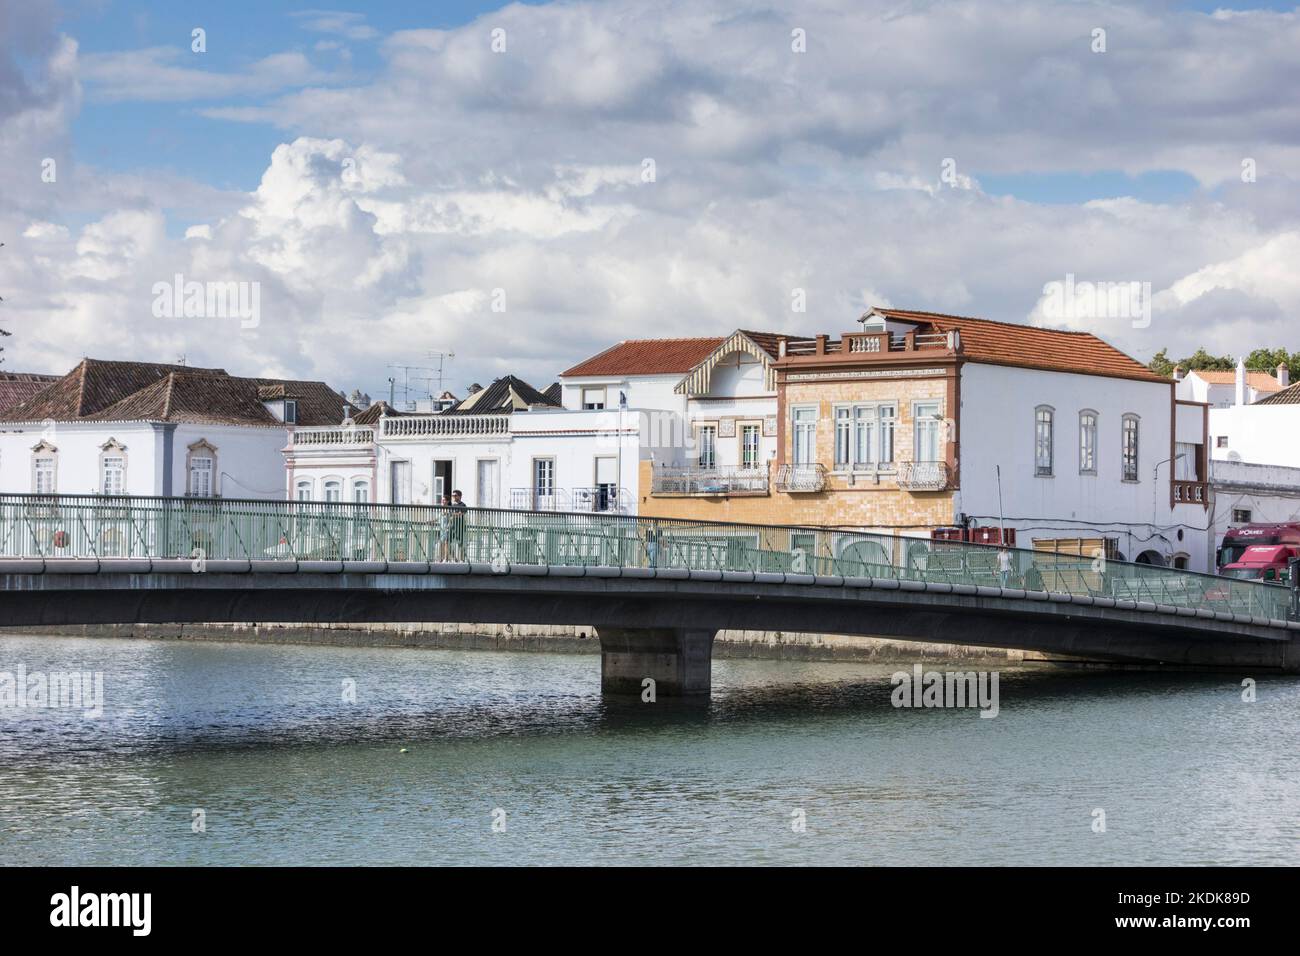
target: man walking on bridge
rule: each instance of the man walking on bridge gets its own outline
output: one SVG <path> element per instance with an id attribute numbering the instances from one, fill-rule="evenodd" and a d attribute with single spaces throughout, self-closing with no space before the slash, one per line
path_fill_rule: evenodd
<path id="1" fill-rule="evenodd" d="M 461 490 L 453 490 L 451 508 L 453 512 L 450 521 L 450 540 L 452 556 L 452 560 L 461 561 L 465 560 L 464 540 L 466 519 L 468 508 L 463 501 Z"/>

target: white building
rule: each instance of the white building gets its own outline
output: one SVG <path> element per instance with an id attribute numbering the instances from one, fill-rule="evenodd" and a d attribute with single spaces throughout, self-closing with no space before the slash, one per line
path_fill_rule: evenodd
<path id="1" fill-rule="evenodd" d="M 0 413 L 0 490 L 9 493 L 284 498 L 282 447 L 295 426 L 338 422 L 343 416 L 343 399 L 323 383 L 235 377 L 220 369 L 85 359 L 76 368 L 30 397 Z"/>
<path id="2" fill-rule="evenodd" d="M 1193 370 L 1184 374 L 1180 366 L 1175 368 L 1174 377 L 1178 384 L 1178 398 L 1207 404 L 1212 408 L 1223 408 L 1238 404 L 1251 404 L 1278 392 L 1289 385 L 1289 372 L 1285 364 L 1278 367 L 1276 376 L 1266 372 L 1246 371 L 1243 360 L 1239 360 L 1238 370 L 1234 371 Z"/>
<path id="3" fill-rule="evenodd" d="M 767 494 L 771 467 L 777 453 L 777 395 L 774 366 L 781 335 L 738 329 L 726 337 L 626 340 L 561 373 L 562 401 L 569 409 L 615 407 L 623 400 L 630 416 L 635 416 L 640 432 L 640 495 L 644 506 L 650 494 L 718 499 L 744 495 Z"/>
<path id="4" fill-rule="evenodd" d="M 506 376 L 436 414 L 397 414 L 380 403 L 342 427 L 296 429 L 284 450 L 284 480 L 293 499 L 372 501 L 400 504 L 436 504 L 457 489 L 470 507 L 634 513 L 638 431 L 635 419 L 619 408 L 568 409 L 514 376 Z"/>

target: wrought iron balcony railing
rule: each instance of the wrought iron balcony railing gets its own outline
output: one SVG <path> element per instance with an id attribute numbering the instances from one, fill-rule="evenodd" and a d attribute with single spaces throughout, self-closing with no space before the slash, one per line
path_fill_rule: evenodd
<path id="1" fill-rule="evenodd" d="M 660 467 L 655 469 L 652 478 L 651 493 L 657 495 L 697 495 L 704 496 L 763 495 L 769 492 L 767 468 L 744 468 L 730 467 L 707 469 L 688 467 Z"/>
<path id="2" fill-rule="evenodd" d="M 510 492 L 510 508 L 520 510 L 554 512 L 604 513 L 629 513 L 634 503 L 631 493 L 626 489 L 619 489 L 608 486 L 592 486 L 594 487 L 560 488 L 545 491 L 528 488 L 513 488 Z"/>
<path id="3" fill-rule="evenodd" d="M 942 491 L 951 487 L 952 472 L 946 462 L 922 461 L 920 462 L 900 462 L 897 481 L 899 488 L 910 491 Z"/>
<path id="4" fill-rule="evenodd" d="M 776 489 L 781 492 L 792 493 L 822 492 L 826 485 L 827 470 L 819 462 L 810 464 L 784 464 L 778 467 L 775 482 Z"/>

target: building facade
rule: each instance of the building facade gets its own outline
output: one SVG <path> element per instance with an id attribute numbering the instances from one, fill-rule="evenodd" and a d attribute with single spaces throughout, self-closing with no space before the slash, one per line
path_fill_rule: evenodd
<path id="1" fill-rule="evenodd" d="M 273 498 L 284 498 L 281 449 L 293 427 L 337 423 L 343 416 L 343 399 L 323 383 L 235 377 L 220 369 L 88 359 L 26 400 L 0 412 L 0 489 L 8 493 Z"/>

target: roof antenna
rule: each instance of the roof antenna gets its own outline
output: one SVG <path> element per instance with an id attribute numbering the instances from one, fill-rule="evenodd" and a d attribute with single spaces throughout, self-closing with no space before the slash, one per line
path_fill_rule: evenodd
<path id="1" fill-rule="evenodd" d="M 186 366 L 186 355 L 182 354 L 176 360 L 176 364 L 183 367 Z"/>

